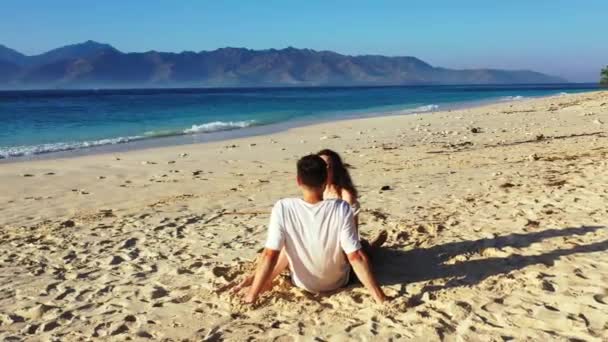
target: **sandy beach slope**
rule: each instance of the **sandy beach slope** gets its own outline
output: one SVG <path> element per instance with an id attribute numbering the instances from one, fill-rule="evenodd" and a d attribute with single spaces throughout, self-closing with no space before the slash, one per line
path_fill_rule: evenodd
<path id="1" fill-rule="evenodd" d="M 411 340 L 430 341 L 608 341 L 608 91 L 501 103 L 477 108 L 421 115 L 379 117 L 302 127 L 270 135 L 227 141 L 61 159 L 0 164 L 0 340 L 109 340 L 222 341 L 270 340 L 279 341 Z M 384 307 L 375 306 L 363 287 L 354 286 L 329 295 L 313 296 L 292 287 L 285 278 L 255 307 L 244 306 L 228 295 L 214 291 L 242 274 L 263 244 L 270 207 L 279 198 L 298 194 L 294 178 L 295 162 L 300 156 L 328 147 L 342 153 L 362 194 L 361 232 L 368 237 L 383 229 L 390 231 L 386 247 L 375 259 L 375 270 L 392 302 Z"/>

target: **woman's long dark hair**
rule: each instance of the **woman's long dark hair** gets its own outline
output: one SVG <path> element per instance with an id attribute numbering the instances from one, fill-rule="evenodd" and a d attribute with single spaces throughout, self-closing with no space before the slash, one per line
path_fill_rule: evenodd
<path id="1" fill-rule="evenodd" d="M 323 149 L 316 154 L 322 156 L 328 156 L 331 162 L 331 166 L 333 171 L 333 182 L 337 187 L 340 191 L 344 189 L 350 192 L 353 197 L 357 197 L 358 193 L 356 188 L 351 178 L 349 173 L 344 164 L 339 154 L 329 149 Z"/>

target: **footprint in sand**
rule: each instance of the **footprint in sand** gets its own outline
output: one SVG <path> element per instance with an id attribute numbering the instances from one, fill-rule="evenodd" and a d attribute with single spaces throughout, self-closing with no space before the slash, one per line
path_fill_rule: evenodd
<path id="1" fill-rule="evenodd" d="M 89 289 L 85 289 L 81 291 L 80 292 L 76 297 L 75 299 L 80 302 L 85 301 L 89 301 L 91 298 L 93 294 L 93 291 Z"/>
<path id="2" fill-rule="evenodd" d="M 203 266 L 203 262 L 199 261 L 196 261 L 192 263 L 189 267 L 191 269 L 197 269 Z"/>
<path id="3" fill-rule="evenodd" d="M 130 329 L 129 328 L 126 324 L 121 324 L 123 325 L 118 326 L 115 330 L 111 332 L 111 335 L 114 336 L 126 333 L 128 333 Z"/>
<path id="4" fill-rule="evenodd" d="M 74 251 L 69 251 L 66 256 L 63 257 L 64 262 L 67 264 L 68 264 L 73 261 L 77 257 L 77 253 Z"/>
<path id="5" fill-rule="evenodd" d="M 608 305 L 608 295 L 604 294 L 597 294 L 593 296 L 593 297 L 595 301 L 601 304 Z"/>
<path id="6" fill-rule="evenodd" d="M 350 333 L 352 330 L 357 328 L 365 324 L 364 322 L 356 322 L 358 323 L 354 323 L 345 328 L 345 332 Z"/>
<path id="7" fill-rule="evenodd" d="M 497 298 L 492 301 L 481 306 L 481 309 L 485 311 L 491 313 L 495 313 L 500 312 L 505 309 L 504 303 L 504 299 L 500 298 Z"/>
<path id="8" fill-rule="evenodd" d="M 134 249 L 128 253 L 128 256 L 133 260 L 137 259 L 139 257 L 140 251 L 138 248 L 136 248 Z"/>
<path id="9" fill-rule="evenodd" d="M 351 293 L 350 297 L 354 302 L 358 304 L 362 304 L 363 302 L 363 298 L 361 294 L 357 293 Z"/>
<path id="10" fill-rule="evenodd" d="M 194 296 L 190 294 L 186 294 L 181 296 L 173 298 L 171 301 L 173 303 L 177 304 L 181 304 L 189 302 L 192 298 Z"/>
<path id="11" fill-rule="evenodd" d="M 21 331 L 22 333 L 31 335 L 36 334 L 40 326 L 41 325 L 35 324 L 29 324 L 22 330 Z"/>
<path id="12" fill-rule="evenodd" d="M 126 248 L 125 249 L 134 247 L 136 244 L 138 240 L 137 238 L 128 238 L 123 244 L 122 248 Z"/>
<path id="13" fill-rule="evenodd" d="M 25 322 L 25 318 L 19 315 L 15 314 L 10 314 L 8 315 L 4 315 L 0 316 L 0 321 L 2 321 L 4 323 L 21 323 Z"/>
<path id="14" fill-rule="evenodd" d="M 556 292 L 556 288 L 555 288 L 554 284 L 547 280 L 543 280 L 542 285 L 542 289 L 548 292 Z"/>
<path id="15" fill-rule="evenodd" d="M 112 323 L 110 322 L 105 322 L 96 326 L 92 335 L 92 337 L 104 337 L 109 335 L 113 335 L 113 336 L 121 334 L 128 332 L 129 328 L 125 325 L 123 324 L 116 328 L 112 327 Z"/>
<path id="16" fill-rule="evenodd" d="M 42 331 L 45 332 L 51 331 L 56 328 L 60 326 L 60 324 L 56 321 L 50 321 L 52 322 L 45 323 L 43 327 L 42 326 Z"/>
<path id="17" fill-rule="evenodd" d="M 137 336 L 142 338 L 153 339 L 154 337 L 155 336 L 146 331 L 138 331 L 136 334 Z"/>
<path id="18" fill-rule="evenodd" d="M 585 275 L 581 269 L 577 268 L 574 270 L 574 274 L 579 277 L 583 279 L 588 280 L 589 278 Z"/>
<path id="19" fill-rule="evenodd" d="M 66 287 L 66 290 L 61 294 L 54 299 L 57 300 L 62 300 L 66 298 L 69 295 L 76 292 L 76 290 L 70 287 Z"/>
<path id="20" fill-rule="evenodd" d="M 236 276 L 237 275 L 231 274 L 230 275 L 231 268 L 229 267 L 217 266 L 212 269 L 212 271 L 213 275 L 217 277 L 221 277 L 229 281 L 233 280 Z"/>
<path id="21" fill-rule="evenodd" d="M 169 291 L 164 288 L 159 286 L 155 286 L 153 290 L 152 292 L 151 290 L 150 297 L 152 299 L 157 299 L 165 297 L 169 295 Z"/>
<path id="22" fill-rule="evenodd" d="M 185 274 L 193 274 L 195 273 L 189 270 L 190 269 L 182 268 L 178 268 L 176 271 L 178 275 Z"/>
<path id="23" fill-rule="evenodd" d="M 120 256 L 113 256 L 110 262 L 108 263 L 111 265 L 118 265 L 125 261 L 125 259 Z"/>

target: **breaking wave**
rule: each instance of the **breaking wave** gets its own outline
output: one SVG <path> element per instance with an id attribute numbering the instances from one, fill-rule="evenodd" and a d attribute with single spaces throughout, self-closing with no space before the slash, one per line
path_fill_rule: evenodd
<path id="1" fill-rule="evenodd" d="M 502 101 L 516 101 L 525 99 L 525 97 L 523 96 L 518 95 L 514 96 L 505 96 L 499 99 Z"/>
<path id="2" fill-rule="evenodd" d="M 79 142 L 67 142 L 51 143 L 28 146 L 0 147 L 0 159 L 42 154 L 54 152 L 68 151 L 108 145 L 114 145 L 143 139 L 146 137 L 138 136 L 131 137 L 122 137 Z"/>
<path id="3" fill-rule="evenodd" d="M 146 139 L 204 133 L 208 133 L 238 129 L 249 127 L 256 125 L 256 121 L 251 120 L 249 121 L 225 122 L 219 121 L 196 125 L 183 130 L 168 130 L 152 131 L 146 132 L 142 135 L 94 140 L 51 143 L 27 146 L 0 147 L 0 159 L 4 159 L 12 157 L 18 157 L 45 154 L 47 153 L 69 151 L 109 145 L 116 145 Z"/>
<path id="4" fill-rule="evenodd" d="M 429 104 L 431 105 L 426 105 L 417 107 L 415 108 L 402 110 L 397 113 L 399 114 L 409 114 L 420 113 L 436 111 L 439 109 L 439 105 L 433 104 Z"/>
<path id="5" fill-rule="evenodd" d="M 218 121 L 204 124 L 200 125 L 194 125 L 190 128 L 183 131 L 185 134 L 202 133 L 207 133 L 219 131 L 223 131 L 244 128 L 253 126 L 257 123 L 253 120 L 248 121 L 226 122 Z"/>

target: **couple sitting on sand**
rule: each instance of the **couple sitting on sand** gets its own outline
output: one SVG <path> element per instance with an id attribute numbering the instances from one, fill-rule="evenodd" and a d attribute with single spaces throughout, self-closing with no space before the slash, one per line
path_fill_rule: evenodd
<path id="1" fill-rule="evenodd" d="M 378 284 L 372 272 L 368 256 L 372 249 L 379 247 L 386 239 L 387 235 L 384 231 L 371 243 L 359 238 L 357 215 L 359 211 L 356 189 L 339 155 L 331 150 L 324 150 L 315 155 L 309 155 L 300 159 L 297 164 L 297 183 L 302 192 L 302 198 L 288 198 L 278 201 L 273 208 L 268 229 L 268 238 L 254 274 L 246 276 L 241 282 L 232 289 L 233 293 L 244 296 L 245 303 L 254 303 L 260 294 L 272 288 L 273 280 L 289 267 L 292 281 L 296 286 L 313 293 L 318 293 L 332 291 L 345 286 L 352 282 L 351 267 L 359 280 L 370 292 L 376 302 L 383 303 L 387 298 Z"/>

